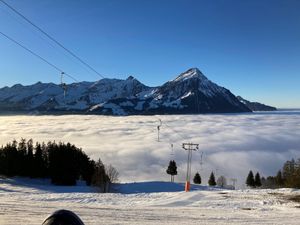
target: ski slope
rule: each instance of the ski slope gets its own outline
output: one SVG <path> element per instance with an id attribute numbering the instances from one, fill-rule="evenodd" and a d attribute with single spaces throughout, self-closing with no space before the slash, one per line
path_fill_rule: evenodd
<path id="1" fill-rule="evenodd" d="M 183 188 L 183 184 L 173 184 L 166 182 L 152 182 L 132 183 L 117 185 L 115 188 L 124 193 L 97 193 L 95 189 L 80 184 L 75 187 L 59 187 L 50 185 L 48 180 L 13 179 L 0 179 L 0 225 L 40 225 L 47 215 L 54 211 L 62 208 L 72 210 L 78 214 L 87 225 L 118 224 L 222 224 L 300 224 L 299 203 L 289 200 L 290 196 L 300 196 L 300 191 L 291 189 L 268 190 L 226 190 L 201 186 L 193 186 L 191 192 L 187 193 L 179 190 Z M 167 188 L 171 192 L 166 192 Z"/>

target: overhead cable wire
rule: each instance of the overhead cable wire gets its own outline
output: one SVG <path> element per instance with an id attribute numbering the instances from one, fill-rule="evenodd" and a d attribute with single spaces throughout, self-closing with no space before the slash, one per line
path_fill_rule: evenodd
<path id="1" fill-rule="evenodd" d="M 69 54 L 64 50 L 56 47 L 58 46 L 42 34 L 29 24 L 21 18 L 15 13 L 7 10 L 10 10 L 8 9 L 0 8 L 5 12 L 9 15 L 9 16 L 13 18 L 21 25 L 28 28 L 28 30 L 29 30 L 41 40 L 48 44 L 58 53 L 60 53 L 64 55 L 71 61 L 74 63 L 78 63 L 78 62 L 74 57 Z M 88 72 L 94 75 L 89 69 L 84 66 L 82 67 Z"/>
<path id="2" fill-rule="evenodd" d="M 186 139 L 186 137 L 185 137 L 177 131 L 170 126 L 164 122 L 162 123 L 165 125 L 176 134 L 182 138 L 182 139 Z"/>
<path id="3" fill-rule="evenodd" d="M 41 56 L 31 50 L 14 39 L 0 31 L 0 34 L 9 40 L 13 42 L 30 53 L 46 63 L 47 64 L 52 67 L 58 71 L 62 73 L 62 72 L 67 76 L 72 79 L 76 82 L 80 82 L 78 80 L 71 75 L 67 73 L 66 73 L 61 69 Z"/>
<path id="4" fill-rule="evenodd" d="M 91 66 L 74 53 L 54 38 L 41 28 L 35 24 L 22 14 L 13 7 L 7 3 L 3 0 L 0 0 L 3 4 L 4 4 L 21 17 L 37 29 L 41 32 L 47 37 L 54 42 L 79 61 L 95 73 L 99 76 L 103 78 L 105 78 L 104 76 L 97 71 Z"/>
<path id="5" fill-rule="evenodd" d="M 185 137 L 177 131 L 170 126 L 164 121 L 162 119 L 162 125 L 164 125 L 170 130 L 184 140 L 188 138 Z M 160 119 L 156 114 L 155 116 L 160 120 Z"/>

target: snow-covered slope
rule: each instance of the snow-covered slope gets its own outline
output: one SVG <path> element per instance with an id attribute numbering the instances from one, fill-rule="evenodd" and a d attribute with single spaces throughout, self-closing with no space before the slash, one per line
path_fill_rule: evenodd
<path id="1" fill-rule="evenodd" d="M 182 191 L 168 192 L 152 192 L 148 187 L 147 191 L 135 193 L 135 188 L 129 186 L 136 186 L 140 183 L 132 184 L 127 184 L 129 190 L 133 190 L 127 194 L 119 193 L 97 193 L 90 188 L 85 186 L 69 187 L 57 187 L 41 182 L 29 180 L 6 180 L 0 179 L 0 225 L 16 225 L 21 224 L 40 225 L 49 214 L 58 209 L 68 209 L 77 213 L 86 225 L 113 224 L 126 224 L 131 225 L 144 224 L 148 225 L 153 224 L 184 224 L 188 225 L 197 224 L 278 224 L 299 224 L 300 217 L 299 212 L 299 203 L 289 200 L 296 197 L 300 194 L 298 190 L 287 189 L 271 190 L 226 190 L 210 188 L 199 186 L 192 191 L 188 193 Z M 173 184 L 166 182 L 152 182 L 149 186 L 154 184 L 158 185 L 163 189 L 171 189 L 176 186 L 180 187 L 183 184 Z M 147 188 L 147 182 L 140 185 Z"/>
<path id="2" fill-rule="evenodd" d="M 150 103 L 152 107 L 151 111 L 160 112 L 163 108 L 163 111 L 179 113 L 214 113 L 218 112 L 222 113 L 227 112 L 250 112 L 249 108 L 239 102 L 237 98 L 228 90 L 210 81 L 202 74 L 200 70 L 196 68 L 193 68 L 181 74 L 175 79 L 166 83 L 154 91 L 153 98 Z"/>
<path id="3" fill-rule="evenodd" d="M 244 104 L 250 109 L 253 111 L 276 111 L 277 109 L 275 107 L 266 105 L 258 102 L 251 102 L 247 100 L 246 100 L 240 96 L 237 96 L 238 100 Z"/>
<path id="4" fill-rule="evenodd" d="M 96 82 L 85 82 L 75 83 L 67 85 L 66 94 L 65 96 L 62 86 L 51 83 L 48 84 L 38 83 L 29 86 L 15 85 L 10 88 L 7 87 L 0 89 L 0 110 L 5 111 L 37 111 L 42 113 L 65 112 L 91 113 L 109 115 L 170 114 L 203 113 L 246 112 L 252 111 L 243 104 L 228 90 L 215 84 L 207 79 L 196 67 L 181 74 L 172 81 L 166 83 L 160 87 L 148 87 L 141 83 L 136 79 L 130 76 L 126 80 L 114 79 L 103 79 Z"/>
<path id="5" fill-rule="evenodd" d="M 132 77 L 125 80 L 113 79 L 103 79 L 96 82 L 85 82 L 75 83 L 67 85 L 66 94 L 64 97 L 64 91 L 60 85 L 52 84 L 44 84 L 39 82 L 33 85 L 27 86 L 23 86 L 19 84 L 15 85 L 10 88 L 7 87 L 0 89 L 0 109 L 4 110 L 27 111 L 37 110 L 41 112 L 66 111 L 80 111 L 85 112 L 88 110 L 92 111 L 98 107 L 114 99 L 135 98 L 136 95 L 151 89 L 152 88 L 147 87 Z"/>

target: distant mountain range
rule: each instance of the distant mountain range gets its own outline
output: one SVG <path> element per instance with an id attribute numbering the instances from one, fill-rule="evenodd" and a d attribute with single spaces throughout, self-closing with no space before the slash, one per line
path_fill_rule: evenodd
<path id="1" fill-rule="evenodd" d="M 267 110 L 271 108 L 259 103 L 252 103 L 234 95 L 227 89 L 219 86 L 209 80 L 196 68 L 192 68 L 181 74 L 173 80 L 166 83 L 158 87 L 149 87 L 143 84 L 130 75 L 126 80 L 114 79 L 103 79 L 96 82 L 85 82 L 73 83 L 66 86 L 66 96 L 61 85 L 50 83 L 38 83 L 28 86 L 17 84 L 11 87 L 5 87 L 0 90 L 0 111 L 4 112 L 15 112 L 51 114 L 80 113 L 91 114 L 114 115 L 142 115 L 165 114 L 186 114 L 209 113 L 226 113 L 249 112 L 256 110 Z"/>

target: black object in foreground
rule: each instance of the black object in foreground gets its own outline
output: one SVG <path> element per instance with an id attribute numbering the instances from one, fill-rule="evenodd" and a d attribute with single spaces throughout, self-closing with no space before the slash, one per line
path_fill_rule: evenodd
<path id="1" fill-rule="evenodd" d="M 71 211 L 65 210 L 59 210 L 55 212 L 46 219 L 42 225 L 84 225 L 84 224 L 81 220 L 76 214 Z"/>

